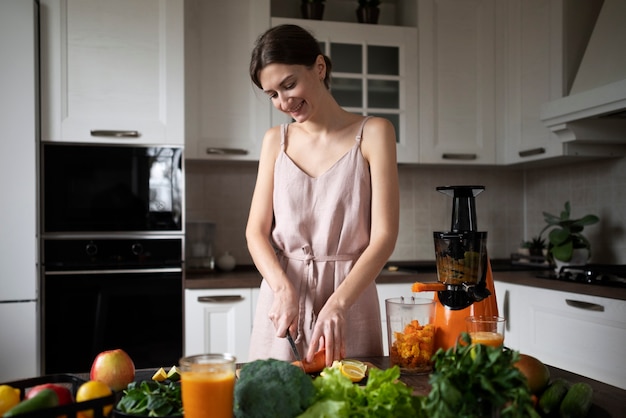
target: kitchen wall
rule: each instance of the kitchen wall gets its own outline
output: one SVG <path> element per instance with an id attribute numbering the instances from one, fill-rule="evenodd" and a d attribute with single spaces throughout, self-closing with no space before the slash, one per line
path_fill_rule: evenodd
<path id="1" fill-rule="evenodd" d="M 538 234 L 543 226 L 542 210 L 559 215 L 566 200 L 571 202 L 573 216 L 579 217 L 591 212 L 601 217 L 601 223 L 586 228 L 586 235 L 592 241 L 594 252 L 592 261 L 598 262 L 626 264 L 626 158 L 575 163 L 548 168 L 519 169 L 506 167 L 465 168 L 457 167 L 399 166 L 401 195 L 400 232 L 392 260 L 434 260 L 432 232 L 450 228 L 451 199 L 435 190 L 435 186 L 463 184 L 485 185 L 486 190 L 476 198 L 478 229 L 488 231 L 488 250 L 491 258 L 508 258 L 518 247 L 521 241 Z M 235 256 L 239 264 L 251 264 L 251 259 L 247 251 L 244 233 L 250 201 L 256 176 L 256 164 L 201 161 L 186 161 L 186 210 L 188 220 L 211 220 L 217 224 L 215 250 L 217 256 L 228 250 Z"/>

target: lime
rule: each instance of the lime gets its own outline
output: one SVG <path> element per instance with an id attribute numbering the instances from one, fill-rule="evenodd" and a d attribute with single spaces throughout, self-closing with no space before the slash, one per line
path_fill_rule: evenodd
<path id="1" fill-rule="evenodd" d="M 180 380 L 180 372 L 178 368 L 175 365 L 170 368 L 170 369 L 167 373 L 167 379 L 169 379 L 171 381 L 176 381 Z"/>

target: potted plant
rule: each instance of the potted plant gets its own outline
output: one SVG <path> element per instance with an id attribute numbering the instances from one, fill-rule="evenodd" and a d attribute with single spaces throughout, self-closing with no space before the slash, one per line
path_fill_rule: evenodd
<path id="1" fill-rule="evenodd" d="M 368 23 L 377 24 L 380 12 L 379 6 L 381 2 L 380 0 L 359 0 L 358 2 L 359 6 L 356 11 L 357 19 L 359 23 Z"/>
<path id="2" fill-rule="evenodd" d="M 323 18 L 324 6 L 325 0 L 301 0 L 301 14 L 304 19 L 311 19 L 320 20 Z"/>
<path id="3" fill-rule="evenodd" d="M 547 224 L 540 233 L 539 238 L 546 231 L 551 228 L 548 237 L 548 254 L 559 268 L 559 264 L 566 263 L 585 264 L 591 256 L 591 246 L 589 241 L 582 233 L 585 226 L 591 225 L 596 223 L 600 220 L 596 215 L 590 214 L 578 219 L 570 219 L 571 209 L 570 202 L 567 201 L 559 217 L 543 211 L 544 219 Z M 580 259 L 573 257 L 576 252 L 582 254 Z"/>
<path id="4" fill-rule="evenodd" d="M 526 255 L 533 256 L 538 256 L 536 257 L 544 256 L 544 251 L 547 250 L 546 246 L 545 239 L 540 236 L 532 237 L 530 241 L 523 241 L 520 248 L 525 250 L 528 254 Z"/>

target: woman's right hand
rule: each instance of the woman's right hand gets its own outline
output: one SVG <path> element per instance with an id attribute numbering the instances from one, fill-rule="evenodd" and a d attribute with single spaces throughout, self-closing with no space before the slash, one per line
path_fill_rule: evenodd
<path id="1" fill-rule="evenodd" d="M 276 330 L 276 336 L 283 339 L 286 335 L 288 329 L 293 336 L 297 335 L 298 309 L 298 299 L 295 291 L 292 286 L 287 286 L 274 292 L 273 302 L 268 314 L 269 319 L 272 321 Z"/>

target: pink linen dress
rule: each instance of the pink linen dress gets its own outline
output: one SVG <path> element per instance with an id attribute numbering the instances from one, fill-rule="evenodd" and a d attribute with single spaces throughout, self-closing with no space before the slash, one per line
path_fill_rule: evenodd
<path id="1" fill-rule="evenodd" d="M 370 237 L 371 211 L 371 185 L 369 167 L 361 152 L 360 146 L 363 127 L 368 118 L 364 118 L 352 148 L 344 155 L 326 172 L 314 178 L 302 171 L 285 152 L 288 124 L 281 125 L 281 149 L 274 166 L 274 223 L 272 238 L 279 261 L 299 294 L 299 319 L 296 340 L 300 353 L 304 355 L 309 345 L 317 315 L 328 298 L 342 282 L 368 244 Z M 383 355 L 380 313 L 375 283 L 370 283 L 346 314 L 344 331 L 346 357 Z M 263 280 L 260 289 L 251 338 L 249 360 L 273 358 L 292 361 L 293 356 L 286 338 L 277 338 L 275 327 L 268 317 L 274 295 L 267 282 Z"/>

